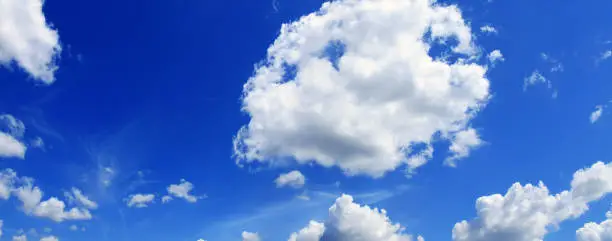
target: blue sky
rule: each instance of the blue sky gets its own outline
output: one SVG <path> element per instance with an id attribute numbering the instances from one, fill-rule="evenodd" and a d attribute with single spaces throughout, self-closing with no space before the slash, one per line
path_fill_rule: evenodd
<path id="1" fill-rule="evenodd" d="M 309 239 L 296 234 L 297 240 L 417 240 L 417 234 L 428 240 L 478 241 L 493 240 L 551 240 L 612 241 L 612 218 L 606 221 L 612 189 L 611 138 L 612 124 L 608 103 L 612 100 L 612 32 L 610 28 L 612 2 L 605 1 L 481 0 L 477 1 L 375 0 L 299 1 L 130 1 L 108 0 L 102 4 L 72 0 L 25 0 L 0 1 L 0 171 L 0 185 L 0 240 L 117 240 L 259 240 L 285 240 L 305 227 L 317 237 Z M 44 194 L 28 209 L 25 202 L 37 188 Z M 323 226 L 308 226 L 311 219 Z M 57 210 L 58 201 L 67 207 Z"/>

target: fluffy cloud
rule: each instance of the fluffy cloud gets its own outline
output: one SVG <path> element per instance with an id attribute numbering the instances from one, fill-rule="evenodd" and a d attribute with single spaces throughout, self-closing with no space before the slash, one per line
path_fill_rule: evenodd
<path id="1" fill-rule="evenodd" d="M 546 186 L 541 182 L 536 186 L 530 184 L 524 185 L 515 182 L 505 195 L 498 194 L 481 197 L 476 201 L 477 218 L 470 221 L 463 221 L 456 224 L 452 235 L 454 241 L 486 241 L 490 240 L 503 241 L 530 241 L 541 240 L 549 231 L 550 227 L 555 227 L 565 220 L 578 217 L 588 210 L 588 203 L 599 199 L 612 191 L 612 164 L 605 164 L 601 162 L 597 162 L 589 168 L 579 170 L 574 174 L 570 190 L 564 191 L 557 194 L 550 194 Z"/>
<path id="2" fill-rule="evenodd" d="M 12 136 L 5 133 L 0 132 L 0 157 L 15 157 L 23 159 L 25 156 L 26 149 L 27 149 L 25 145 L 16 139 Z"/>
<path id="3" fill-rule="evenodd" d="M 129 196 L 127 202 L 127 207 L 143 208 L 148 207 L 149 204 L 154 202 L 155 196 L 154 194 L 135 194 Z"/>
<path id="4" fill-rule="evenodd" d="M 180 184 L 173 184 L 167 187 L 167 189 L 168 195 L 162 197 L 162 203 L 166 203 L 172 200 L 173 198 L 174 197 L 183 199 L 187 201 L 188 202 L 193 203 L 197 202 L 198 199 L 205 198 L 202 196 L 200 197 L 190 194 L 194 187 L 192 183 L 189 182 L 184 179 L 180 179 Z"/>
<path id="5" fill-rule="evenodd" d="M 590 118 L 590 122 L 593 123 L 597 122 L 601 116 L 603 112 L 604 106 L 600 105 L 598 105 L 594 108 L 596 109 L 591 113 Z"/>
<path id="6" fill-rule="evenodd" d="M 445 164 L 454 167 L 456 166 L 456 161 L 465 157 L 469 156 L 470 151 L 482 145 L 482 141 L 479 137 L 477 131 L 469 127 L 468 129 L 457 133 L 453 139 L 451 145 L 449 149 L 451 156 L 445 160 Z"/>
<path id="7" fill-rule="evenodd" d="M 244 231 L 243 233 L 242 231 L 242 240 L 245 241 L 261 241 L 260 237 L 259 236 L 257 233 L 252 233 Z"/>
<path id="8" fill-rule="evenodd" d="M 43 11 L 43 0 L 5 0 L 0 2 L 0 64 L 9 65 L 14 61 L 34 78 L 49 84 L 54 81 L 54 73 L 57 68 L 54 61 L 56 57 L 61 51 L 58 33 L 47 24 Z"/>
<path id="9" fill-rule="evenodd" d="M 296 170 L 295 170 L 288 173 L 282 174 L 278 177 L 275 181 L 277 187 L 283 187 L 288 186 L 294 188 L 299 188 L 303 187 L 305 183 L 305 179 L 304 175 L 300 172 Z"/>
<path id="10" fill-rule="evenodd" d="M 283 25 L 279 36 L 269 48 L 266 61 L 257 67 L 255 73 L 244 86 L 243 110 L 251 116 L 249 124 L 241 128 L 234 140 L 235 153 L 238 163 L 265 162 L 273 164 L 290 160 L 302 163 L 314 162 L 326 167 L 338 166 L 348 175 L 364 174 L 379 177 L 407 163 L 412 170 L 425 162 L 410 162 L 412 155 L 420 155 L 417 146 L 430 145 L 437 133 L 449 138 L 466 129 L 472 119 L 489 99 L 489 81 L 485 78 L 486 68 L 469 61 L 478 54 L 473 41 L 471 28 L 464 21 L 460 11 L 455 5 L 441 5 L 429 0 L 340 0 L 325 3 L 318 12 L 307 15 L 292 23 Z M 458 61 L 448 61 L 428 54 L 432 44 L 448 47 Z M 448 39 L 456 39 L 455 46 L 446 45 Z"/>
<path id="11" fill-rule="evenodd" d="M 0 198 L 7 199 L 12 195 L 13 195 L 22 202 L 22 209 L 26 214 L 50 219 L 57 222 L 61 222 L 67 220 L 89 220 L 93 217 L 87 208 L 82 208 L 74 207 L 67 210 L 64 202 L 55 197 L 52 197 L 45 201 L 42 201 L 44 192 L 38 187 L 34 185 L 34 181 L 32 178 L 24 177 L 19 178 L 15 172 L 9 169 L 0 172 Z"/>
<path id="12" fill-rule="evenodd" d="M 552 87 L 552 83 L 537 70 L 536 70 L 531 73 L 531 75 L 524 79 L 524 83 L 523 87 L 525 91 L 531 86 L 538 84 L 545 84 L 550 90 Z"/>
<path id="13" fill-rule="evenodd" d="M 489 53 L 487 57 L 489 61 L 492 65 L 496 64 L 497 62 L 501 62 L 505 61 L 503 55 L 500 50 L 496 49 Z"/>
<path id="14" fill-rule="evenodd" d="M 612 212 L 608 212 L 606 215 L 608 219 L 598 224 L 593 222 L 586 223 L 583 227 L 577 230 L 576 233 L 577 241 L 612 241 Z"/>
<path id="15" fill-rule="evenodd" d="M 403 228 L 398 224 L 392 223 L 384 209 L 371 208 L 367 206 L 362 206 L 354 202 L 352 197 L 348 195 L 342 195 L 329 210 L 329 216 L 325 224 L 313 221 L 305 228 L 290 236 L 289 241 L 318 241 L 322 240 L 339 241 L 349 240 L 356 241 L 413 241 L 413 236 L 403 233 Z M 424 241 L 422 237 L 418 236 L 417 241 Z"/>
<path id="16" fill-rule="evenodd" d="M 57 237 L 53 236 L 46 236 L 48 237 L 44 237 L 39 240 L 41 241 L 59 241 L 59 239 Z"/>

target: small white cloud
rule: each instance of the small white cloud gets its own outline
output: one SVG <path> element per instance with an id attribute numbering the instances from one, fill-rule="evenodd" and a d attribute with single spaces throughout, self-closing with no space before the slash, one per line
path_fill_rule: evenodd
<path id="1" fill-rule="evenodd" d="M 597 122 L 600 118 L 603 112 L 604 106 L 600 105 L 598 105 L 594 108 L 596 109 L 591 113 L 590 118 L 590 122 L 593 123 Z"/>
<path id="2" fill-rule="evenodd" d="M 456 134 L 449 149 L 451 156 L 445 160 L 445 164 L 452 167 L 456 167 L 456 161 L 464 158 L 468 157 L 471 151 L 481 146 L 483 143 L 475 129 L 469 128 L 467 130 L 463 130 Z"/>
<path id="3" fill-rule="evenodd" d="M 144 208 L 148 207 L 148 205 L 154 202 L 155 196 L 154 194 L 135 194 L 129 196 L 127 202 L 127 206 L 130 207 L 140 208 Z"/>
<path id="4" fill-rule="evenodd" d="M 524 83 L 523 88 L 525 92 L 530 86 L 532 86 L 538 84 L 543 84 L 547 86 L 547 88 L 551 89 L 552 85 L 550 81 L 546 78 L 537 70 L 534 70 L 530 76 L 524 79 Z"/>
<path id="5" fill-rule="evenodd" d="M 57 237 L 53 236 L 47 236 L 42 238 L 41 237 L 40 241 L 59 241 L 59 239 Z"/>
<path id="6" fill-rule="evenodd" d="M 171 196 L 178 198 L 184 199 L 188 202 L 193 203 L 197 202 L 198 199 L 202 199 L 206 196 L 195 196 L 189 193 L 193 190 L 194 186 L 193 184 L 189 182 L 184 179 L 180 179 L 180 184 L 173 184 L 168 187 L 167 188 L 168 195 Z M 170 199 L 166 198 L 166 202 L 171 200 L 173 199 Z"/>
<path id="7" fill-rule="evenodd" d="M 0 2 L 0 65 L 9 65 L 14 61 L 34 78 L 48 84 L 52 83 L 55 80 L 54 73 L 57 68 L 55 63 L 55 59 L 61 51 L 58 33 L 47 24 L 43 11 L 43 0 L 5 0 Z"/>
<path id="8" fill-rule="evenodd" d="M 82 193 L 82 191 L 78 189 L 73 187 L 71 191 L 72 191 L 72 193 L 66 192 L 65 194 L 68 199 L 77 203 L 77 204 L 82 206 L 88 209 L 96 209 L 98 208 L 98 204 L 96 202 L 92 201 L 86 196 Z"/>
<path id="9" fill-rule="evenodd" d="M 292 233 L 288 241 L 320 241 L 322 236 L 323 236 L 325 229 L 325 224 L 314 221 L 310 221 L 309 225 L 298 232 L 296 233 Z"/>
<path id="10" fill-rule="evenodd" d="M 242 240 L 245 241 L 261 241 L 261 240 L 260 236 L 256 233 L 246 232 L 248 231 L 243 231 L 242 234 Z"/>
<path id="11" fill-rule="evenodd" d="M 6 134 L 7 133 L 14 137 L 19 138 L 23 137 L 24 134 L 26 129 L 24 123 L 20 120 L 11 115 L 7 114 L 2 114 L 4 115 L 0 115 L 0 121 L 2 128 L 6 130 Z"/>
<path id="12" fill-rule="evenodd" d="M 166 195 L 162 197 L 162 203 L 167 203 L 173 200 L 173 198 L 171 196 L 167 195 Z"/>
<path id="13" fill-rule="evenodd" d="M 12 237 L 12 241 L 27 241 L 27 236 L 24 234 L 16 236 L 14 236 Z"/>
<path id="14" fill-rule="evenodd" d="M 604 52 L 603 52 L 599 58 L 598 61 L 599 62 L 606 60 L 611 57 L 612 57 L 612 50 L 608 50 Z"/>
<path id="15" fill-rule="evenodd" d="M 299 171 L 295 170 L 288 173 L 282 174 L 275 180 L 276 186 L 277 188 L 288 186 L 288 187 L 297 188 L 295 189 L 300 188 L 304 186 L 305 182 L 305 178 L 303 174 Z"/>
<path id="16" fill-rule="evenodd" d="M 3 233 L 3 227 L 4 223 L 3 220 L 0 220 L 0 237 L 2 237 Z"/>
<path id="17" fill-rule="evenodd" d="M 541 53 L 540 56 L 543 61 L 546 62 L 550 65 L 551 65 L 550 72 L 562 72 L 564 71 L 564 67 L 562 63 L 556 59 L 545 53 Z"/>
<path id="18" fill-rule="evenodd" d="M 72 231 L 77 231 L 78 229 L 79 228 L 75 225 L 71 225 L 69 229 Z"/>
<path id="19" fill-rule="evenodd" d="M 489 53 L 487 57 L 489 61 L 492 65 L 495 65 L 495 63 L 500 62 L 506 61 L 505 60 L 503 56 L 503 55 L 500 50 L 496 49 Z"/>
<path id="20" fill-rule="evenodd" d="M 1 171 L 0 172 L 0 199 L 6 200 L 9 199 L 14 188 L 15 181 L 17 180 L 17 173 L 10 169 L 6 169 Z"/>
<path id="21" fill-rule="evenodd" d="M 498 33 L 497 29 L 492 26 L 488 25 L 485 25 L 480 27 L 480 31 L 483 33 L 496 34 Z"/>
<path id="22" fill-rule="evenodd" d="M 45 145 L 44 140 L 40 137 L 36 137 L 30 141 L 30 145 L 34 148 L 39 148 L 44 150 L 45 149 Z"/>

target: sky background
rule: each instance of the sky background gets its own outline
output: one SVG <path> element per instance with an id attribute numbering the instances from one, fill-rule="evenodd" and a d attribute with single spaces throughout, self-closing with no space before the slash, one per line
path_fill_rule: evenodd
<path id="1" fill-rule="evenodd" d="M 62 48 L 53 84 L 44 84 L 13 63 L 0 67 L 0 113 L 11 115 L 25 123 L 26 131 L 21 141 L 28 144 L 40 136 L 45 146 L 28 148 L 25 158 L 0 158 L 0 169 L 11 168 L 20 175 L 34 178 L 47 197 L 64 197 L 64 192 L 75 186 L 98 204 L 91 220 L 59 222 L 24 214 L 17 199 L 0 200 L 0 219 L 4 220 L 2 240 L 9 240 L 23 229 L 32 241 L 51 234 L 67 241 L 150 240 L 163 241 L 240 240 L 242 231 L 257 232 L 265 240 L 285 240 L 312 220 L 324 220 L 335 199 L 342 193 L 351 194 L 358 203 L 386 209 L 392 221 L 406 227 L 406 233 L 419 234 L 429 240 L 450 240 L 454 223 L 476 217 L 474 205 L 477 198 L 505 191 L 515 182 L 536 184 L 541 179 L 553 193 L 569 189 L 573 173 L 598 161 L 612 160 L 611 143 L 612 118 L 604 107 L 600 118 L 592 124 L 590 117 L 595 108 L 612 100 L 612 62 L 601 58 L 612 46 L 611 14 L 612 1 L 548 1 L 542 0 L 442 1 L 457 4 L 484 54 L 499 48 L 505 59 L 490 67 L 486 75 L 490 83 L 491 99 L 471 122 L 485 143 L 473 151 L 454 168 L 443 165 L 447 142 L 435 143 L 434 157 L 409 179 L 403 166 L 379 178 L 363 175 L 349 176 L 337 167 L 326 168 L 316 164 L 275 166 L 254 163 L 239 167 L 233 157 L 233 139 L 240 128 L 250 122 L 249 114 L 241 111 L 243 86 L 254 73 L 255 65 L 266 58 L 266 50 L 279 34 L 280 26 L 319 9 L 323 1 L 204 1 L 182 0 L 173 1 L 111 0 L 102 2 L 46 0 L 43 9 L 47 22 L 58 31 Z M 161 198 L 170 184 L 179 184 L 182 178 L 193 184 L 192 194 L 201 197 L 194 204 L 178 198 L 167 204 L 157 200 L 146 208 L 127 207 L 127 198 L 134 193 L 151 193 Z M 575 231 L 588 221 L 602 222 L 612 200 L 608 197 L 591 204 L 589 211 L 580 218 L 568 220 L 546 236 L 546 240 L 575 240 Z M 280 174 L 299 169 L 307 179 L 303 188 L 277 188 L 274 181 Z M 525 81 L 537 69 L 551 85 L 537 84 L 524 89 Z M 480 32 L 480 26 L 493 26 L 498 33 Z M 551 70 L 560 64 L 564 67 L 562 71 Z M 73 224 L 83 231 L 69 230 Z M 300 200 L 299 195 L 309 196 L 309 200 Z"/>

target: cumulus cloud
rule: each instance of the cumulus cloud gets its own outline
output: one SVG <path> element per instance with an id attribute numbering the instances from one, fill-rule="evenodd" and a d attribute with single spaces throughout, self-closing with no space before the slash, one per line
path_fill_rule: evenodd
<path id="1" fill-rule="evenodd" d="M 154 202 L 155 196 L 154 194 L 133 194 L 135 195 L 130 195 L 127 200 L 127 206 L 130 207 L 140 208 L 144 208 L 148 207 L 148 205 Z"/>
<path id="2" fill-rule="evenodd" d="M 487 57 L 489 61 L 492 65 L 494 65 L 498 62 L 502 62 L 505 61 L 503 55 L 500 50 L 496 49 L 489 53 Z"/>
<path id="3" fill-rule="evenodd" d="M 603 112 L 604 106 L 600 105 L 598 105 L 594 108 L 596 109 L 591 113 L 590 118 L 590 122 L 593 123 L 597 122 L 601 116 Z"/>
<path id="4" fill-rule="evenodd" d="M 34 181 L 32 178 L 24 177 L 19 178 L 12 170 L 4 170 L 0 176 L 0 180 L 10 180 L 10 185 L 4 185 L 0 184 L 0 195 L 7 187 L 10 192 L 8 195 L 2 196 L 2 198 L 8 199 L 11 194 L 21 201 L 22 205 L 21 210 L 29 215 L 50 219 L 57 222 L 62 222 L 66 220 L 89 220 L 93 217 L 87 208 L 74 207 L 70 209 L 66 209 L 66 204 L 54 196 L 42 202 L 44 192 L 38 187 L 33 185 Z"/>
<path id="5" fill-rule="evenodd" d="M 480 31 L 483 33 L 496 34 L 498 33 L 497 29 L 492 26 L 488 25 L 485 25 L 480 27 Z"/>
<path id="6" fill-rule="evenodd" d="M 284 187 L 286 186 L 294 188 L 300 188 L 304 186 L 305 182 L 305 178 L 303 174 L 299 171 L 295 170 L 288 173 L 282 174 L 276 179 L 275 180 L 276 186 L 280 188 L 280 187 Z"/>
<path id="7" fill-rule="evenodd" d="M 17 180 L 17 173 L 10 169 L 6 169 L 1 171 L 0 172 L 0 199 L 6 200 L 9 199 L 14 188 L 15 181 Z"/>
<path id="8" fill-rule="evenodd" d="M 502 241 L 529 241 L 542 240 L 552 227 L 556 227 L 565 220 L 579 217 L 588 210 L 588 203 L 599 199 L 612 191 L 612 163 L 608 164 L 598 162 L 588 168 L 582 169 L 575 172 L 571 184 L 571 189 L 555 194 L 551 194 L 546 186 L 541 182 L 536 186 L 530 184 L 524 185 L 515 182 L 505 195 L 498 194 L 481 197 L 476 201 L 477 217 L 470 221 L 462 221 L 454 225 L 452 236 L 454 241 L 487 241 L 491 240 Z"/>
<path id="9" fill-rule="evenodd" d="M 245 231 L 243 231 L 242 234 L 242 240 L 245 241 L 261 241 L 261 239 L 257 233 L 252 233 Z"/>
<path id="10" fill-rule="evenodd" d="M 405 164 L 411 168 L 411 156 L 420 154 L 415 146 L 429 145 L 437 134 L 452 138 L 453 133 L 466 129 L 472 119 L 489 99 L 489 81 L 485 78 L 486 68 L 468 60 L 478 55 L 470 28 L 465 22 L 457 6 L 436 4 L 429 0 L 340 0 L 325 3 L 318 12 L 312 13 L 282 27 L 279 36 L 268 49 L 267 59 L 257 67 L 255 73 L 244 86 L 243 109 L 251 118 L 249 123 L 240 130 L 234 140 L 235 157 L 240 165 L 256 162 L 275 164 L 294 160 L 301 164 L 313 162 L 326 167 L 339 167 L 348 175 L 363 174 L 378 177 Z M 449 54 L 457 55 L 458 61 L 445 61 L 428 54 L 433 44 L 450 48 Z"/>
<path id="11" fill-rule="evenodd" d="M 413 236 L 403 233 L 404 229 L 401 225 L 392 223 L 385 210 L 383 209 L 372 208 L 355 203 L 352 196 L 348 195 L 342 195 L 329 210 L 329 215 L 325 223 L 320 223 L 315 221 L 311 221 L 308 226 L 296 233 L 291 234 L 289 241 L 312 241 L 329 240 L 340 241 L 344 240 L 365 241 L 413 241 Z M 425 240 L 418 235 L 417 240 L 420 241 Z"/>
<path id="12" fill-rule="evenodd" d="M 612 241 L 612 212 L 609 211 L 606 215 L 607 218 L 608 219 L 600 223 L 591 222 L 587 223 L 582 227 L 576 231 L 576 235 L 577 241 Z"/>
<path id="13" fill-rule="evenodd" d="M 445 160 L 445 164 L 455 168 L 456 165 L 456 161 L 465 157 L 469 156 L 471 150 L 475 149 L 482 145 L 483 141 L 480 138 L 475 130 L 471 128 L 466 129 L 468 130 L 461 131 L 456 134 L 455 135 L 449 148 L 450 154 L 452 155 Z"/>
<path id="14" fill-rule="evenodd" d="M 189 193 L 194 189 L 194 185 L 184 179 L 180 179 L 180 184 L 173 184 L 167 187 L 167 189 L 168 195 L 162 197 L 162 203 L 166 203 L 172 200 L 173 198 L 174 197 L 183 199 L 187 201 L 188 202 L 193 203 L 197 202 L 198 199 L 202 199 L 206 196 L 195 196 Z"/>
<path id="15" fill-rule="evenodd" d="M 6 0 L 0 2 L 0 64 L 9 65 L 13 62 L 17 64 L 34 78 L 48 84 L 54 81 L 54 73 L 57 68 L 55 60 L 61 51 L 58 33 L 47 24 L 43 11 L 43 0 Z"/>
<path id="16" fill-rule="evenodd" d="M 0 116 L 0 157 L 12 157 L 24 159 L 27 147 L 17 138 L 22 138 L 24 134 L 25 130 L 25 126 L 23 122 L 15 118 L 13 115 L 4 114 Z M 0 47 L 0 56 L 1 54 L 1 45 Z M 0 61 L 1 63 L 1 56 Z"/>

